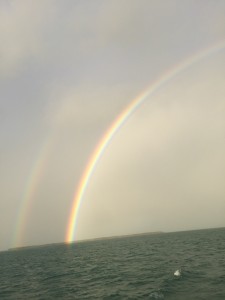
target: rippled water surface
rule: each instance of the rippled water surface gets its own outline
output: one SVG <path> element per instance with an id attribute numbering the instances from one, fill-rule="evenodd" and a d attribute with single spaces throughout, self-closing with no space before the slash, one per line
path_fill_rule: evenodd
<path id="1" fill-rule="evenodd" d="M 174 299 L 214 299 L 225 299 L 225 229 L 204 230 L 174 233 L 147 235 L 92 241 L 68 245 L 54 245 L 0 253 L 0 299 Z M 180 276 L 173 276 L 176 270 L 180 271 Z"/>

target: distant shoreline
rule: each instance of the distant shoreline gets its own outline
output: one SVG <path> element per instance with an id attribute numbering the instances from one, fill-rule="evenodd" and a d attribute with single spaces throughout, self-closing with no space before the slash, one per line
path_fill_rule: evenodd
<path id="1" fill-rule="evenodd" d="M 73 241 L 69 243 L 63 242 L 58 242 L 54 243 L 37 245 L 25 246 L 9 248 L 9 249 L 5 251 L 16 251 L 33 249 L 38 248 L 56 246 L 67 246 L 88 242 L 105 240 L 120 239 L 125 238 L 138 236 L 157 235 L 165 234 L 180 233 L 190 232 L 194 231 L 213 230 L 225 229 L 225 227 L 217 227 L 213 228 L 207 228 L 201 229 L 185 230 L 166 232 L 161 231 L 149 232 L 139 233 L 123 235 L 110 236 L 86 239 L 81 240 Z"/>
<path id="2" fill-rule="evenodd" d="M 129 237 L 137 236 L 152 235 L 163 234 L 166 232 L 158 231 L 156 232 L 150 232 L 131 234 L 123 235 L 104 237 L 93 238 L 81 240 L 73 241 L 69 243 L 63 242 L 53 243 L 49 244 L 33 245 L 29 246 L 25 246 L 9 248 L 7 251 L 17 251 L 29 249 L 39 248 L 48 246 L 65 245 L 71 245 L 75 244 L 88 242 L 102 240 L 107 240 L 124 238 Z"/>

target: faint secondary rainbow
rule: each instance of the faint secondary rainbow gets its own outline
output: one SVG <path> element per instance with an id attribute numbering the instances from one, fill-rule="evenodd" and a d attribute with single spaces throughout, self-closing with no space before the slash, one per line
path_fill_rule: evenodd
<path id="1" fill-rule="evenodd" d="M 51 147 L 52 145 L 53 139 L 47 139 L 41 148 L 36 159 L 29 176 L 27 182 L 25 189 L 22 196 L 22 200 L 19 209 L 18 216 L 16 222 L 15 231 L 12 240 L 12 247 L 17 247 L 22 246 L 22 239 L 28 218 L 29 213 L 31 209 L 31 206 L 41 178 L 44 171 Z"/>
<path id="2" fill-rule="evenodd" d="M 160 88 L 175 77 L 180 73 L 192 65 L 212 54 L 221 50 L 225 48 L 225 41 L 222 41 L 213 46 L 205 49 L 190 57 L 178 64 L 155 80 L 151 85 L 128 105 L 119 115 L 114 121 L 105 133 L 102 138 L 97 145 L 88 162 L 84 171 L 77 189 L 74 196 L 73 201 L 71 212 L 69 219 L 68 225 L 66 231 L 65 242 L 72 242 L 75 238 L 74 236 L 77 223 L 79 209 L 82 201 L 82 199 L 88 184 L 91 177 L 99 160 L 112 139 L 116 133 L 127 120 L 148 97 L 153 95 Z"/>

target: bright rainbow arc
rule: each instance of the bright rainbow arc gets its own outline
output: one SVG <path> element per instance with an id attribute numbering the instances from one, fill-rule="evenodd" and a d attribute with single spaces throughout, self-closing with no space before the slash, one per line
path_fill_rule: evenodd
<path id="1" fill-rule="evenodd" d="M 70 243 L 75 239 L 74 236 L 78 215 L 79 210 L 82 200 L 84 194 L 91 177 L 98 162 L 105 150 L 116 133 L 119 129 L 146 99 L 148 97 L 153 95 L 160 88 L 177 75 L 192 65 L 212 54 L 225 48 L 225 41 L 223 41 L 194 55 L 177 65 L 154 81 L 149 88 L 148 88 L 140 95 L 131 102 L 122 112 L 115 120 L 112 124 L 108 129 L 100 141 L 97 145 L 93 153 L 90 158 L 81 178 L 77 191 L 74 196 L 73 201 L 72 208 L 66 232 L 65 242 Z"/>

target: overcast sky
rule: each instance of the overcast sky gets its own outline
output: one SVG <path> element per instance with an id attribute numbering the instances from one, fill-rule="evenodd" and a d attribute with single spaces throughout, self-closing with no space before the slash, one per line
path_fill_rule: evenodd
<path id="1" fill-rule="evenodd" d="M 125 107 L 156 79 L 189 57 L 225 40 L 225 1 L 135 0 L 42 0 L 38 1 L 22 0 L 0 0 L 0 184 L 0 250 L 15 246 L 60 242 L 64 240 L 74 194 L 85 167 L 96 145 L 113 121 Z M 225 171 L 225 49 L 218 49 L 200 60 L 162 86 L 153 96 L 147 99 L 116 134 L 97 165 L 83 198 L 77 222 L 76 235 L 78 239 L 152 231 L 170 231 L 225 226 L 225 191 L 224 187 Z"/>

